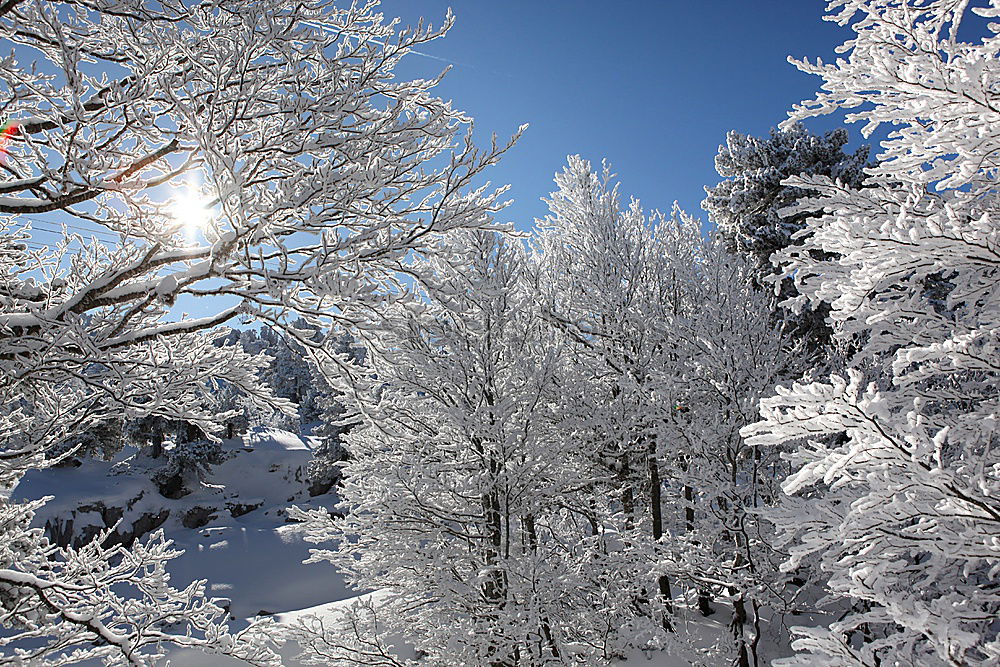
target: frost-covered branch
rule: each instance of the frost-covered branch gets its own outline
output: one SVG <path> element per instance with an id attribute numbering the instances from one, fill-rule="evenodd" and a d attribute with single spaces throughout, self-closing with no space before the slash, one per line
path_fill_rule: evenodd
<path id="1" fill-rule="evenodd" d="M 818 193 L 796 207 L 812 213 L 800 235 L 801 244 L 776 256 L 802 296 L 789 303 L 794 307 L 806 300 L 828 303 L 837 337 L 854 350 L 847 372 L 824 381 L 796 384 L 761 404 L 762 421 L 743 431 L 757 445 L 798 444 L 784 489 L 795 496 L 776 517 L 790 545 L 789 570 L 808 561 L 819 564 L 834 595 L 851 602 L 852 611 L 827 628 L 802 628 L 795 645 L 803 654 L 782 664 L 869 664 L 990 665 L 1000 659 L 998 575 L 1000 524 L 1000 451 L 996 426 L 1000 319 L 997 155 L 1000 127 L 997 99 L 998 23 L 1000 4 L 974 8 L 962 0 L 840 0 L 830 3 L 830 18 L 855 30 L 835 64 L 796 62 L 800 69 L 823 77 L 823 92 L 791 113 L 795 119 L 849 108 L 848 120 L 866 122 L 866 133 L 883 123 L 895 125 L 861 191 L 812 175 L 786 181 Z M 959 27 L 983 35 L 972 42 L 959 39 Z"/>
<path id="2" fill-rule="evenodd" d="M 129 549 L 103 549 L 98 542 L 78 550 L 57 551 L 28 523 L 36 505 L 12 503 L 8 493 L 26 471 L 54 463 L 73 437 L 114 420 L 156 417 L 187 422 L 214 439 L 228 413 L 219 414 L 211 392 L 221 384 L 262 408 L 294 414 L 295 404 L 277 396 L 262 376 L 269 358 L 220 344 L 221 324 L 257 319 L 291 332 L 298 317 L 315 330 L 351 325 L 366 311 L 399 295 L 403 260 L 457 230 L 490 227 L 504 191 L 478 186 L 480 176 L 511 144 L 496 141 L 482 150 L 471 142 L 471 120 L 432 93 L 437 80 L 401 80 L 393 70 L 409 51 L 444 34 L 453 21 L 402 29 L 377 12 L 377 1 L 339 6 L 325 0 L 288 3 L 275 0 L 56 3 L 24 0 L 0 4 L 0 25 L 8 55 L 0 59 L 6 129 L 0 171 L 0 509 L 17 519 L 0 523 L 2 599 L 5 656 L 33 664 L 56 664 L 98 655 L 112 663 L 153 664 L 166 643 L 196 646 L 265 663 L 274 659 L 256 624 L 243 634 L 231 634 L 200 585 L 180 591 L 169 588 L 163 564 L 177 553 L 155 541 Z M 42 239 L 30 229 L 38 221 L 65 225 L 62 240 L 37 248 Z M 302 341 L 320 354 L 334 335 Z"/>

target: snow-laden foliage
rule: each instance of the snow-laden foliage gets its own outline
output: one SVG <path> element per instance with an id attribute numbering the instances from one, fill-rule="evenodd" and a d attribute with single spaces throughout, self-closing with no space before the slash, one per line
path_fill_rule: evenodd
<path id="1" fill-rule="evenodd" d="M 720 234 L 734 252 L 751 256 L 758 266 L 760 284 L 780 271 L 771 265 L 771 257 L 777 251 L 802 242 L 795 234 L 804 228 L 806 218 L 815 213 L 800 210 L 792 214 L 790 207 L 812 193 L 807 189 L 790 184 L 787 179 L 793 176 L 826 176 L 850 188 L 861 187 L 869 151 L 869 146 L 863 146 L 850 155 L 842 150 L 848 139 L 847 129 L 837 128 L 820 137 L 811 133 L 796 122 L 782 128 L 772 130 L 768 138 L 759 138 L 730 131 L 715 160 L 716 171 L 724 180 L 713 187 L 707 187 L 702 207 L 717 226 Z M 814 351 L 822 350 L 830 342 L 831 330 L 824 318 L 828 309 L 823 303 L 803 310 L 793 316 L 787 311 L 780 313 L 783 319 L 790 320 L 796 334 Z M 782 299 L 797 295 L 792 280 L 782 280 L 775 288 Z"/>
<path id="2" fill-rule="evenodd" d="M 712 613 L 711 597 L 729 598 L 733 606 L 733 639 L 723 653 L 743 665 L 756 658 L 761 604 L 782 608 L 779 590 L 765 591 L 774 582 L 775 558 L 769 550 L 771 527 L 759 520 L 755 510 L 772 503 L 776 495 L 775 468 L 780 466 L 774 451 L 748 449 L 737 431 L 753 419 L 756 403 L 779 380 L 794 375 L 796 353 L 787 336 L 772 323 L 773 299 L 753 285 L 754 264 L 728 253 L 721 238 L 703 235 L 699 222 L 676 209 L 670 217 L 644 213 L 636 201 L 623 211 L 609 172 L 595 173 L 587 162 L 572 156 L 566 169 L 555 177 L 559 188 L 548 201 L 552 212 L 541 224 L 538 287 L 546 318 L 560 333 L 569 349 L 574 382 L 565 384 L 561 427 L 588 444 L 588 477 L 611 501 L 597 520 L 612 525 L 623 541 L 621 570 L 632 567 L 630 587 L 621 594 L 634 596 L 636 607 L 670 631 L 674 602 L 696 597 L 702 613 Z"/>
<path id="3" fill-rule="evenodd" d="M 405 646 L 439 665 L 605 664 L 633 647 L 680 649 L 686 640 L 676 632 L 678 607 L 714 613 L 713 600 L 732 609 L 731 631 L 701 658 L 759 665 L 762 608 L 778 614 L 785 608 L 778 559 L 769 547 L 774 530 L 757 512 L 775 501 L 783 468 L 775 448 L 748 448 L 738 430 L 752 420 L 757 402 L 774 383 L 795 374 L 793 345 L 773 323 L 773 298 L 753 285 L 753 264 L 729 254 L 720 238 L 703 236 L 698 222 L 679 211 L 669 217 L 644 213 L 636 201 L 623 211 L 611 178 L 575 156 L 561 173 L 530 255 L 516 241 L 485 233 L 464 234 L 413 260 L 414 295 L 373 312 L 362 326 L 371 364 L 349 367 L 347 420 L 358 424 L 344 437 L 350 456 L 344 468 L 342 519 L 321 511 L 298 513 L 311 540 L 323 545 L 312 559 L 333 562 L 357 588 L 380 591 L 329 625 L 307 620 L 288 630 L 304 651 L 303 659 L 320 664 L 406 665 Z M 327 363 L 346 365 L 344 354 Z"/>
<path id="4" fill-rule="evenodd" d="M 852 154 L 845 153 L 843 147 L 848 143 L 848 131 L 840 127 L 821 136 L 812 134 L 800 124 L 792 123 L 780 129 L 773 129 L 768 138 L 760 138 L 730 130 L 715 159 L 715 170 L 724 180 L 712 187 L 705 186 L 706 195 L 702 207 L 734 250 L 752 255 L 761 265 L 770 269 L 770 258 L 773 253 L 792 244 L 794 234 L 803 228 L 804 215 L 790 216 L 781 212 L 807 195 L 809 191 L 784 182 L 791 176 L 808 175 L 824 175 L 853 188 L 861 186 L 869 151 L 869 146 L 863 146 Z"/>
<path id="5" fill-rule="evenodd" d="M 26 470 L 52 463 L 51 451 L 109 421 L 153 417 L 186 422 L 213 437 L 229 414 L 217 411 L 211 392 L 223 382 L 256 403 L 293 414 L 294 404 L 276 395 L 262 376 L 268 358 L 216 343 L 222 333 L 212 329 L 242 314 L 282 328 L 304 346 L 315 345 L 313 336 L 287 324 L 298 316 L 321 328 L 333 320 L 346 323 L 344 307 L 377 303 L 399 287 L 395 272 L 407 254 L 458 228 L 481 228 L 499 207 L 499 192 L 466 187 L 505 150 L 499 145 L 480 152 L 469 139 L 468 118 L 431 94 L 435 80 L 401 81 L 392 70 L 410 50 L 443 34 L 449 25 L 400 30 L 369 1 L 340 8 L 326 1 L 115 2 L 59 3 L 17 0 L 0 5 L 4 55 L 0 60 L 5 127 L 0 164 L 0 551 L 0 584 L 5 590 L 1 616 L 6 645 L 0 664 L 43 664 L 100 655 L 113 664 L 152 664 L 160 641 L 191 643 L 264 662 L 276 659 L 262 642 L 227 634 L 222 611 L 202 597 L 199 585 L 182 592 L 169 587 L 162 563 L 173 554 L 154 539 L 131 549 L 103 549 L 100 540 L 80 550 L 57 551 L 28 523 L 36 504 L 11 502 L 9 492 Z M 48 225 L 66 223 L 60 243 L 46 243 L 29 229 L 48 213 Z M 179 311 L 193 303 L 206 315 L 191 319 Z M 123 583 L 142 589 L 135 598 Z"/>
<path id="6" fill-rule="evenodd" d="M 326 380 L 323 369 L 312 365 L 312 374 L 315 383 L 322 385 L 323 390 L 315 396 L 314 401 L 318 414 L 319 423 L 312 431 L 316 443 L 313 449 L 313 459 L 308 470 L 309 477 L 312 483 L 311 492 L 320 493 L 330 488 L 343 477 L 340 463 L 349 455 L 343 443 L 344 435 L 350 431 L 357 423 L 349 414 L 344 404 L 345 400 L 344 394 L 333 389 Z M 364 366 L 367 357 L 366 350 L 349 335 L 341 335 L 331 347 L 340 358 L 353 367 Z"/>
<path id="7" fill-rule="evenodd" d="M 791 247 L 778 256 L 804 299 L 827 302 L 839 336 L 852 340 L 858 352 L 846 377 L 793 385 L 761 403 L 763 420 L 743 431 L 758 446 L 802 441 L 784 490 L 802 497 L 778 517 L 788 536 L 796 538 L 789 569 L 806 557 L 819 558 L 832 593 L 853 603 L 853 611 L 828 628 L 799 629 L 802 656 L 785 664 L 820 665 L 993 665 L 1000 661 L 1000 443 L 997 430 L 1000 321 L 1000 239 L 996 155 L 1000 142 L 1000 24 L 981 20 L 1000 18 L 1000 2 L 970 9 L 966 1 L 840 0 L 830 3 L 830 19 L 852 27 L 855 34 L 840 50 L 846 55 L 833 64 L 796 62 L 800 69 L 823 77 L 823 93 L 795 108 L 796 119 L 848 108 L 848 121 L 866 121 L 866 133 L 883 122 L 895 126 L 862 190 L 856 191 L 822 177 L 791 178 L 787 184 L 819 192 L 799 209 L 822 213 L 807 220 L 801 247 Z M 961 34 L 984 36 L 963 42 Z"/>
<path id="8" fill-rule="evenodd" d="M 21 536 L 9 536 L 0 545 L 0 624 L 6 629 L 0 636 L 0 664 L 42 666 L 66 665 L 100 657 L 112 663 L 142 666 L 156 664 L 164 655 L 164 644 L 169 643 L 237 657 L 254 666 L 280 664 L 263 635 L 267 625 L 259 623 L 238 634 L 230 634 L 226 626 L 227 611 L 205 597 L 205 581 L 195 581 L 183 590 L 168 589 L 165 563 L 180 554 L 160 532 L 130 549 L 100 546 L 110 530 L 79 549 L 57 548 L 40 537 L 41 529 L 27 528 L 32 515 L 41 503 L 0 504 L 0 516 L 8 536 L 14 532 L 9 527 L 21 528 Z"/>
<path id="9" fill-rule="evenodd" d="M 269 410 L 262 411 L 237 388 L 223 384 L 215 390 L 217 407 L 228 412 L 234 410 L 239 414 L 224 422 L 228 438 L 244 433 L 250 427 L 264 424 L 283 427 L 296 431 L 321 421 L 330 389 L 327 382 L 310 361 L 300 340 L 304 340 L 311 345 L 331 347 L 321 339 L 327 335 L 337 335 L 323 332 L 314 324 L 299 319 L 288 324 L 297 330 L 293 335 L 281 328 L 232 329 L 219 344 L 236 345 L 247 353 L 266 356 L 270 359 L 263 372 L 278 397 L 287 399 L 296 405 L 298 415 L 286 415 Z"/>
<path id="10" fill-rule="evenodd" d="M 366 400 L 354 406 L 361 422 L 344 437 L 350 454 L 341 491 L 346 517 L 333 521 L 322 511 L 310 515 L 310 540 L 336 543 L 336 549 L 315 551 L 313 559 L 333 561 L 356 587 L 382 591 L 374 608 L 348 615 L 349 622 L 369 629 L 357 638 L 348 627 L 331 635 L 311 658 L 324 664 L 351 664 L 387 637 L 401 637 L 436 665 L 519 665 L 591 663 L 608 659 L 617 648 L 620 626 L 629 622 L 628 599 L 618 595 L 629 584 L 610 556 L 615 550 L 612 535 L 593 527 L 588 515 L 595 499 L 583 472 L 585 442 L 562 438 L 558 426 L 563 349 L 534 305 L 525 252 L 517 240 L 509 241 L 490 231 L 464 234 L 420 262 L 428 279 L 415 298 L 384 312 L 377 337 L 370 341 L 372 386 Z M 322 639 L 316 629 L 302 624 L 292 631 L 307 646 Z M 362 620 L 377 614 L 379 628 Z"/>
<path id="11" fill-rule="evenodd" d="M 244 330 L 239 332 L 239 343 L 246 352 L 265 353 L 272 359 L 266 372 L 277 395 L 295 403 L 298 409 L 298 421 L 290 424 L 291 430 L 298 430 L 302 425 L 318 421 L 321 413 L 320 403 L 322 395 L 329 390 L 324 379 L 315 373 L 299 340 L 303 339 L 319 345 L 324 334 L 316 327 L 300 319 L 290 324 L 297 330 L 296 336 L 290 335 L 279 329 L 262 328 L 258 330 Z"/>

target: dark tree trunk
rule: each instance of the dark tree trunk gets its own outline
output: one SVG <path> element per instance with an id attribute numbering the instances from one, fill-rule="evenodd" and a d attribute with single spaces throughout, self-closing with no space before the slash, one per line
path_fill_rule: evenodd
<path id="1" fill-rule="evenodd" d="M 656 450 L 656 441 L 653 437 L 647 439 L 647 458 L 649 482 L 649 496 L 653 538 L 657 543 L 663 535 L 662 494 L 658 460 Z M 673 610 L 671 601 L 672 595 L 669 577 L 664 574 L 657 578 L 657 588 L 665 611 L 662 621 L 663 629 L 673 632 L 673 627 L 670 620 Z"/>
<path id="2" fill-rule="evenodd" d="M 749 599 L 750 605 L 754 612 L 754 624 L 755 634 L 749 645 L 746 638 L 746 625 L 748 620 L 747 607 L 748 598 L 741 594 L 733 601 L 733 618 L 730 626 L 737 645 L 738 655 L 737 667 L 751 667 L 751 653 L 753 657 L 753 667 L 759 665 L 757 651 L 760 636 L 759 627 L 758 606 L 755 600 Z M 747 562 L 738 551 L 733 566 L 735 570 L 740 568 Z M 736 588 L 730 587 L 730 593 L 734 595 L 739 592 Z"/>
<path id="3" fill-rule="evenodd" d="M 550 621 L 544 614 L 540 620 L 540 628 L 542 636 L 547 647 L 553 658 L 559 659 L 560 654 L 552 633 Z M 524 524 L 529 548 L 532 553 L 536 552 L 538 543 L 533 514 L 524 516 Z"/>
<path id="4" fill-rule="evenodd" d="M 685 503 L 685 526 L 686 532 L 690 534 L 694 532 L 695 526 L 694 494 L 693 489 L 690 485 L 684 485 L 683 490 L 683 495 Z M 706 617 L 716 613 L 711 604 L 711 599 L 710 592 L 704 587 L 699 587 L 697 603 L 699 613 Z"/>
<path id="5" fill-rule="evenodd" d="M 151 435 L 149 446 L 149 454 L 150 458 L 157 459 L 163 456 L 163 442 L 164 438 L 162 432 L 156 429 Z"/>
<path id="6" fill-rule="evenodd" d="M 623 509 L 626 519 L 626 525 L 630 528 L 634 526 L 635 510 L 635 497 L 631 479 L 631 468 L 627 451 L 621 455 L 619 462 L 619 478 L 622 484 L 622 499 Z"/>

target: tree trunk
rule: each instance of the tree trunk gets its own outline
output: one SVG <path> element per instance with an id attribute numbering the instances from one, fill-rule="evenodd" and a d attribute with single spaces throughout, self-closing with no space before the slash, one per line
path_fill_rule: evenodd
<path id="1" fill-rule="evenodd" d="M 487 566 L 493 568 L 500 558 L 502 545 L 502 530 L 500 506 L 498 494 L 492 490 L 483 494 L 482 503 L 488 538 L 485 556 L 485 562 Z M 492 602 L 498 602 L 504 599 L 506 590 L 503 573 L 494 568 L 484 584 L 484 598 Z"/>
<path id="2" fill-rule="evenodd" d="M 541 634 L 546 645 L 553 658 L 557 659 L 561 656 L 553 636 L 549 619 L 543 614 L 540 620 L 540 626 Z M 537 552 L 538 541 L 535 526 L 534 516 L 529 514 L 524 517 L 524 522 L 525 530 L 528 540 L 528 547 L 532 553 Z"/>
<path id="3" fill-rule="evenodd" d="M 155 430 L 151 435 L 151 439 L 149 445 L 149 457 L 155 459 L 159 459 L 163 454 L 163 443 L 164 439 L 162 431 L 158 430 Z"/>
<path id="4" fill-rule="evenodd" d="M 753 658 L 752 666 L 756 667 L 759 663 L 757 650 L 760 634 L 759 629 L 758 604 L 753 599 L 741 594 L 735 600 L 733 606 L 733 616 L 731 624 L 731 629 L 737 645 L 738 655 L 737 667 L 751 667 L 751 654 Z M 747 642 L 745 628 L 748 618 L 746 606 L 748 599 L 754 612 L 754 624 L 755 634 L 751 642 Z M 737 552 L 733 567 L 735 571 L 743 566 L 745 562 L 741 553 Z M 730 593 L 734 595 L 740 591 L 734 587 L 730 587 Z"/>
<path id="5" fill-rule="evenodd" d="M 655 542 L 659 541 L 663 534 L 663 527 L 661 487 L 658 459 L 656 453 L 656 439 L 651 437 L 647 439 L 647 459 L 649 482 L 649 496 L 653 538 Z M 671 601 L 672 595 L 669 577 L 662 573 L 657 580 L 657 586 L 665 611 L 662 621 L 663 629 L 672 632 L 673 628 L 670 620 L 673 610 Z"/>
<path id="6" fill-rule="evenodd" d="M 622 503 L 626 521 L 626 526 L 631 529 L 634 525 L 635 511 L 635 499 L 634 492 L 631 480 L 631 469 L 627 451 L 619 457 L 619 469 L 618 473 L 619 479 L 622 485 Z"/>
<path id="7" fill-rule="evenodd" d="M 694 523 L 695 517 L 693 488 L 689 485 L 685 484 L 683 487 L 683 495 L 685 503 L 685 529 L 688 534 L 694 533 Z M 716 612 L 711 605 L 711 598 L 709 590 L 703 586 L 699 587 L 698 594 L 697 604 L 699 612 L 706 618 Z"/>
<path id="8" fill-rule="evenodd" d="M 737 667 L 750 667 L 748 648 L 745 640 L 744 631 L 744 626 L 747 619 L 744 598 L 741 596 L 734 601 L 733 616 L 731 627 L 734 637 L 737 643 L 738 654 L 737 663 Z"/>
<path id="9" fill-rule="evenodd" d="M 483 530 L 485 534 L 483 557 L 484 565 L 491 570 L 482 585 L 482 597 L 489 607 L 502 608 L 507 592 L 507 584 L 505 573 L 496 567 L 503 552 L 503 522 L 501 514 L 500 492 L 494 483 L 501 468 L 501 462 L 497 460 L 495 452 L 489 451 L 487 443 L 478 437 L 473 437 L 471 441 L 472 447 L 484 462 L 485 468 L 491 475 L 491 482 L 488 488 L 481 490 L 480 502 L 483 514 Z M 489 663 L 493 667 L 504 667 L 511 664 L 508 656 L 491 659 Z"/>

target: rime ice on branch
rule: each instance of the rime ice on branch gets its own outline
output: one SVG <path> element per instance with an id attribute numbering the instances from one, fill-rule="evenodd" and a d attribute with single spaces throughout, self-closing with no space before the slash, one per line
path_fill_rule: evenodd
<path id="1" fill-rule="evenodd" d="M 963 0 L 832 1 L 829 18 L 855 30 L 835 64 L 793 61 L 801 70 L 823 77 L 823 92 L 794 109 L 793 120 L 847 108 L 849 121 L 865 121 L 865 133 L 884 123 L 895 126 L 861 190 L 852 190 L 823 177 L 792 178 L 786 183 L 818 192 L 800 208 L 821 213 L 807 220 L 802 246 L 791 246 L 777 257 L 801 294 L 790 306 L 807 300 L 827 302 L 838 336 L 857 351 L 846 377 L 793 385 L 761 403 L 763 420 L 743 431 L 757 445 L 802 441 L 784 490 L 799 496 L 779 519 L 793 546 L 788 568 L 810 559 L 818 561 L 834 594 L 851 602 L 853 611 L 827 628 L 798 628 L 801 657 L 783 663 L 807 665 L 994 665 L 1000 658 L 1000 588 L 1000 444 L 997 431 L 1000 323 L 1000 243 L 997 152 L 1000 147 L 1000 39 L 998 19 L 1000 4 L 971 8 Z M 960 29 L 986 35 L 971 42 L 959 40 Z"/>
<path id="2" fill-rule="evenodd" d="M 391 297 L 399 288 L 396 271 L 406 254 L 456 229 L 487 227 L 502 192 L 468 186 L 507 146 L 474 147 L 468 118 L 431 94 L 436 80 L 399 81 L 393 67 L 413 48 L 442 35 L 450 25 L 402 30 L 377 13 L 377 1 L 339 8 L 326 1 L 47 3 L 15 0 L 0 7 L 0 22 L 8 54 L 0 60 L 4 121 L 17 131 L 5 132 L 0 184 L 0 485 L 9 490 L 26 470 L 54 463 L 48 454 L 79 432 L 115 418 L 153 416 L 186 420 L 210 435 L 219 427 L 208 396 L 212 384 L 223 380 L 258 403 L 293 413 L 294 405 L 277 397 L 259 375 L 266 359 L 214 343 L 213 327 L 243 315 L 286 330 L 308 347 L 314 338 L 287 324 L 297 316 L 320 328 L 351 324 L 350 313 Z M 174 553 L 157 538 L 129 550 L 91 547 L 58 552 L 28 523 L 37 504 L 13 504 L 4 491 L 0 497 L 0 625 L 15 629 L 2 637 L 2 664 L 59 664 L 99 655 L 114 663 L 145 665 L 155 661 L 161 641 L 197 645 L 266 664 L 276 659 L 255 632 L 228 635 L 223 611 L 203 598 L 201 585 L 181 591 L 169 588 L 162 563 Z M 28 228 L 48 212 L 67 225 L 62 241 L 41 247 Z M 180 299 L 207 314 L 182 318 L 173 304 Z M 92 229 L 104 242 L 75 235 L 80 228 Z"/>

